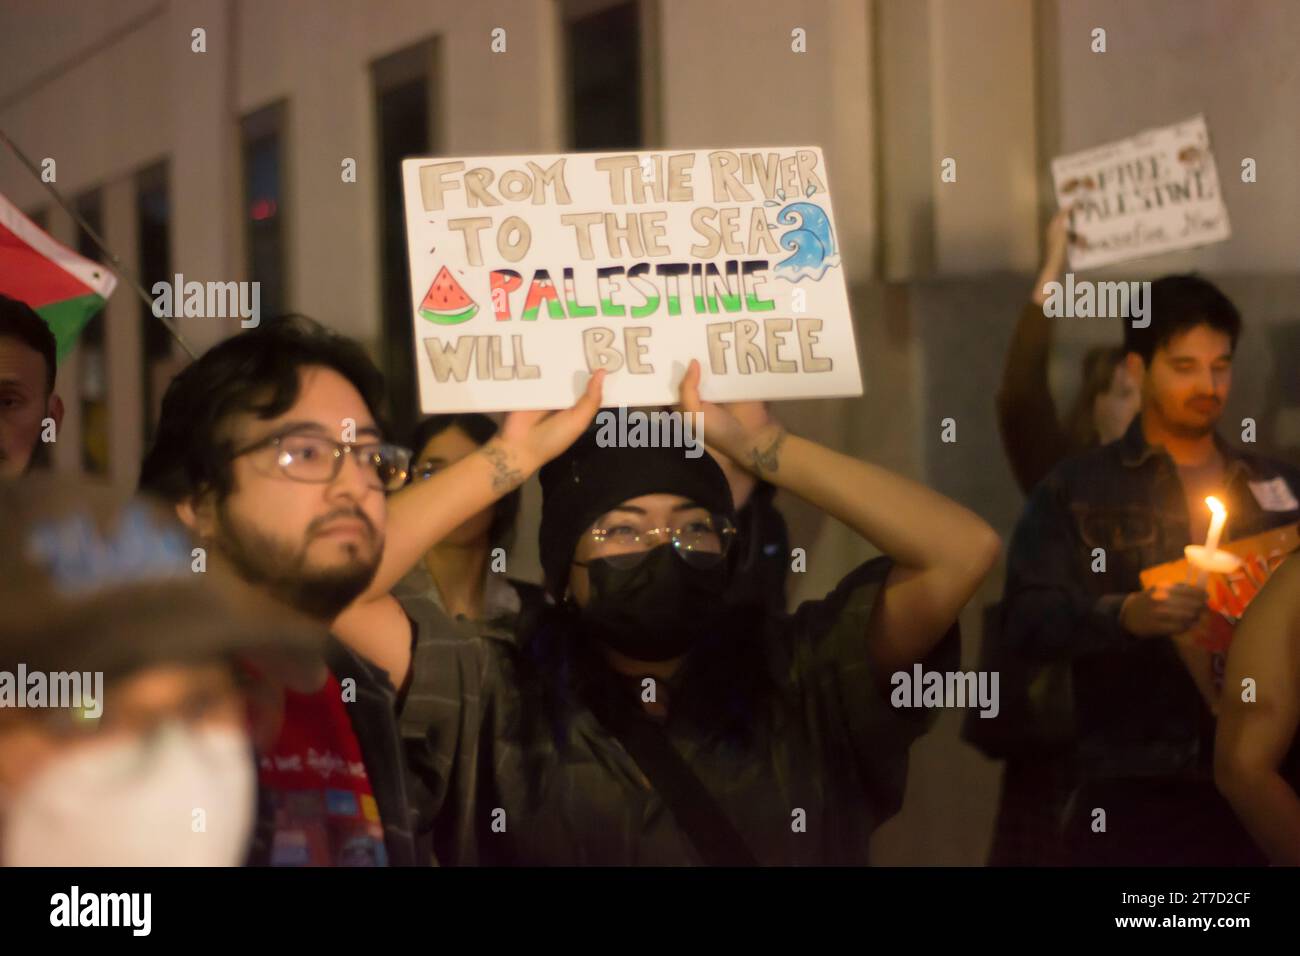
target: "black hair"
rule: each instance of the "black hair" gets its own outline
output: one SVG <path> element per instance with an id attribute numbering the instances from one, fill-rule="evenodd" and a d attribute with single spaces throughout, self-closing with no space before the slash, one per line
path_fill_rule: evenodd
<path id="1" fill-rule="evenodd" d="M 1138 353 L 1149 366 L 1156 351 L 1177 335 L 1198 325 L 1207 324 L 1212 328 L 1229 336 L 1234 351 L 1241 331 L 1242 317 L 1231 301 L 1212 282 L 1193 274 L 1164 276 L 1152 282 L 1148 301 L 1150 322 L 1146 328 L 1135 328 L 1131 322 L 1124 324 L 1124 353 Z"/>
<path id="2" fill-rule="evenodd" d="M 499 429 L 494 419 L 479 413 L 455 413 L 429 416 L 418 422 L 411 432 L 408 446 L 412 451 L 412 477 L 407 481 L 412 481 L 423 450 L 430 440 L 452 427 L 457 428 L 480 448 L 495 436 Z M 516 489 L 498 500 L 494 507 L 493 518 L 489 531 L 490 547 L 511 548 L 521 501 L 520 489 Z"/>
<path id="3" fill-rule="evenodd" d="M 50 395 L 54 390 L 56 375 L 56 340 L 47 323 L 25 302 L 0 293 L 0 338 L 15 338 L 42 356 L 46 366 L 46 396 Z"/>
<path id="4" fill-rule="evenodd" d="M 140 490 L 175 502 L 211 489 L 222 499 L 231 491 L 230 456 L 235 450 L 224 427 L 232 416 L 251 413 L 264 420 L 284 413 L 299 398 L 301 369 L 316 366 L 332 369 L 348 380 L 360 394 L 377 424 L 383 429 L 383 377 L 359 343 L 329 330 L 306 316 L 292 314 L 262 322 L 258 327 L 220 342 L 176 376 L 165 391 L 154 441 L 143 463 L 139 483 Z"/>

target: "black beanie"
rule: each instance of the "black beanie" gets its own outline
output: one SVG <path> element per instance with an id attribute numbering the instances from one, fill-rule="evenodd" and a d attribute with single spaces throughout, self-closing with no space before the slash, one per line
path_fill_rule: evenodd
<path id="1" fill-rule="evenodd" d="M 539 541 L 540 558 L 548 590 L 559 600 L 564 591 L 573 554 L 582 533 L 599 517 L 623 501 L 646 494 L 663 493 L 683 496 L 712 511 L 734 517 L 730 487 L 722 470 L 710 454 L 702 450 L 697 458 L 688 458 L 681 447 L 651 447 L 599 446 L 596 439 L 599 429 L 592 428 L 582 435 L 570 448 L 539 470 L 543 499 Z"/>

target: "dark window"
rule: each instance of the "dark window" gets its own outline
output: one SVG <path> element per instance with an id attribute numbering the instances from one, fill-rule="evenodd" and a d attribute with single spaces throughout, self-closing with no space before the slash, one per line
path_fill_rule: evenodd
<path id="1" fill-rule="evenodd" d="M 286 107 L 282 101 L 253 113 L 242 120 L 244 202 L 243 217 L 245 221 L 249 279 L 259 283 L 260 309 L 264 315 L 273 316 L 287 311 L 287 290 L 284 223 L 286 214 L 283 175 L 283 151 Z"/>
<path id="2" fill-rule="evenodd" d="M 82 467 L 88 474 L 105 477 L 109 474 L 110 437 L 108 399 L 108 367 L 105 346 L 106 309 L 101 309 L 85 326 L 77 342 L 81 433 Z M 103 236 L 102 195 L 97 190 L 80 195 L 74 202 L 75 210 L 97 234 Z M 84 229 L 78 227 L 76 251 L 87 259 L 102 262 L 103 256 L 99 248 Z"/>
<path id="3" fill-rule="evenodd" d="M 136 178 L 136 204 L 139 250 L 139 276 L 142 286 L 150 292 L 157 282 L 173 283 L 170 249 L 170 206 L 167 163 L 163 162 L 141 171 Z M 150 306 L 142 301 L 140 305 L 142 352 L 142 384 L 144 439 L 146 443 L 152 440 L 158 407 L 165 382 L 158 381 L 160 368 L 168 366 L 172 353 L 172 338 L 167 326 L 154 315 Z M 173 312 L 180 312 L 177 304 L 173 302 Z"/>
<path id="4" fill-rule="evenodd" d="M 431 104 L 436 45 L 427 41 L 384 58 L 372 64 L 377 126 L 379 205 L 381 214 L 380 277 L 383 322 L 382 363 L 387 378 L 392 424 L 398 437 L 408 433 L 419 414 L 419 399 L 412 331 L 413 309 L 411 295 L 401 167 L 403 158 L 429 155 L 435 151 Z"/>
<path id="5" fill-rule="evenodd" d="M 635 148 L 644 146 L 641 79 L 642 75 L 640 15 L 637 2 L 625 2 L 583 14 L 580 10 L 591 7 L 590 3 L 571 3 L 565 25 L 566 58 L 571 144 L 577 150 L 601 150 Z"/>

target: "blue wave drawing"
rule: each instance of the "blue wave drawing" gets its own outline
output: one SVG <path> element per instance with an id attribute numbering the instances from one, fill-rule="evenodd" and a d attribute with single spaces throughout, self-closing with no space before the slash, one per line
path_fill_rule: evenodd
<path id="1" fill-rule="evenodd" d="M 777 222 L 782 225 L 798 225 L 782 235 L 778 244 L 793 253 L 777 264 L 773 271 L 776 276 L 796 283 L 806 277 L 819 281 L 827 270 L 840 264 L 829 219 L 821 206 L 798 200 L 783 207 L 777 215 Z"/>

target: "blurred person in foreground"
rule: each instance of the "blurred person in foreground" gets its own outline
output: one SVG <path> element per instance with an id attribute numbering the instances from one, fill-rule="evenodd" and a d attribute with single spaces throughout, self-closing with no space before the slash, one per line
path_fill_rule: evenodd
<path id="1" fill-rule="evenodd" d="M 0 862 L 8 866 L 230 866 L 245 862 L 255 815 L 255 767 L 248 708 L 238 661 L 292 659 L 311 653 L 322 637 L 319 630 L 212 571 L 196 574 L 189 538 L 175 520 L 142 500 L 121 502 L 108 490 L 77 483 L 26 480 L 0 485 L 0 697 Z"/>
<path id="2" fill-rule="evenodd" d="M 1292 555 L 1278 568 L 1250 605 L 1236 628 L 1228 654 L 1215 747 L 1215 777 L 1220 792 L 1228 799 L 1245 827 L 1274 864 L 1300 866 L 1300 555 Z M 1247 679 L 1254 683 L 1247 694 Z"/>

